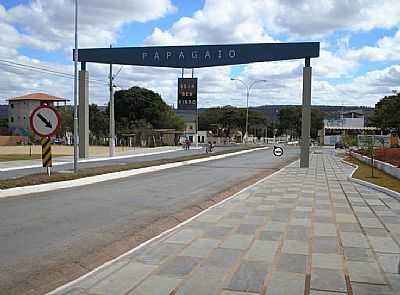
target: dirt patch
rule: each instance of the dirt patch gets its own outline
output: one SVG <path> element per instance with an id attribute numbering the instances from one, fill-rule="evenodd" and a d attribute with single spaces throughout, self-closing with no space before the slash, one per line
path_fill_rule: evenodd
<path id="1" fill-rule="evenodd" d="M 266 169 L 259 173 L 241 181 L 228 189 L 220 192 L 203 201 L 179 211 L 170 216 L 162 217 L 148 225 L 144 228 L 133 235 L 122 240 L 116 241 L 105 247 L 94 251 L 89 255 L 81 257 L 70 263 L 58 265 L 31 275 L 22 282 L 1 290 L 0 294 L 14 295 L 19 294 L 25 295 L 32 294 L 38 295 L 44 294 L 81 276 L 84 274 L 134 248 L 146 241 L 190 218 L 207 208 L 229 197 L 261 179 L 262 179 L 279 169 Z M 297 157 L 291 157 L 286 164 L 297 159 Z"/>
<path id="2" fill-rule="evenodd" d="M 382 148 L 380 149 L 376 149 L 375 152 L 375 159 L 388 163 L 400 168 L 400 148 Z M 364 156 L 369 156 L 368 152 L 363 149 L 362 149 L 355 151 L 355 152 Z"/>
<path id="3" fill-rule="evenodd" d="M 376 156 L 375 156 L 378 160 L 389 163 L 397 167 L 400 167 L 400 148 L 386 148 L 382 149 L 376 150 Z"/>

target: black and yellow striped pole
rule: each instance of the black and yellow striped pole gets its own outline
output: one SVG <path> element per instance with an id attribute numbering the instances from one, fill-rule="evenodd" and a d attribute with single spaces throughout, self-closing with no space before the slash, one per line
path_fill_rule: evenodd
<path id="1" fill-rule="evenodd" d="M 50 176 L 51 172 L 52 162 L 51 145 L 51 141 L 50 137 L 45 137 L 41 139 L 42 149 L 42 159 L 43 167 L 46 167 L 47 169 L 48 176 Z"/>

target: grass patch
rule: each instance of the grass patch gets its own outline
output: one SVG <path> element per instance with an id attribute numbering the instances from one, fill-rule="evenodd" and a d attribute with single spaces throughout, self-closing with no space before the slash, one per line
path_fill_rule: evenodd
<path id="1" fill-rule="evenodd" d="M 371 166 L 366 164 L 351 156 L 346 156 L 345 161 L 355 164 L 358 166 L 357 170 L 354 172 L 353 177 L 358 179 L 372 183 L 376 185 L 384 187 L 397 192 L 400 192 L 400 180 L 374 167 L 374 177 L 372 177 Z"/>
<path id="2" fill-rule="evenodd" d="M 133 163 L 131 163 L 124 165 L 113 165 L 80 169 L 77 174 L 69 172 L 65 173 L 57 172 L 52 173 L 50 177 L 44 172 L 40 174 L 34 174 L 12 179 L 0 180 L 0 189 L 8 189 L 10 188 L 27 186 L 55 182 L 71 180 L 103 174 L 123 171 L 161 165 L 170 163 L 187 161 L 189 160 L 198 159 L 235 152 L 252 149 L 255 147 L 253 146 L 244 147 L 216 152 L 209 154 L 188 155 L 172 159 L 163 159 Z"/>

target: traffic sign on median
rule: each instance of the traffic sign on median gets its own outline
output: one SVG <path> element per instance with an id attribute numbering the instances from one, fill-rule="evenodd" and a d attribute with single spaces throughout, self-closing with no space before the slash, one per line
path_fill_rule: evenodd
<path id="1" fill-rule="evenodd" d="M 60 116 L 57 110 L 50 106 L 46 105 L 42 105 L 33 110 L 30 117 L 30 126 L 34 133 L 41 137 L 50 137 L 54 135 L 59 127 L 60 123 Z"/>
<path id="2" fill-rule="evenodd" d="M 273 154 L 278 157 L 282 156 L 283 154 L 283 148 L 278 146 L 274 146 L 273 150 Z"/>

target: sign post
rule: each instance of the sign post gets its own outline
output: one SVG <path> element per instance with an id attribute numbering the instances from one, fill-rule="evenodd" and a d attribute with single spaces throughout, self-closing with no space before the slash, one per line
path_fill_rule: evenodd
<path id="1" fill-rule="evenodd" d="M 52 163 L 51 144 L 51 138 L 57 131 L 60 125 L 60 116 L 57 110 L 50 106 L 46 105 L 42 105 L 33 110 L 30 116 L 30 124 L 31 128 L 35 134 L 41 137 L 42 153 L 42 159 L 43 167 L 46 167 L 48 176 L 50 176 L 51 172 Z"/>
<path id="2" fill-rule="evenodd" d="M 52 175 L 51 174 L 52 161 L 51 144 L 51 138 L 49 137 L 45 137 L 41 139 L 42 151 L 42 159 L 43 167 L 46 167 L 48 176 Z"/>

